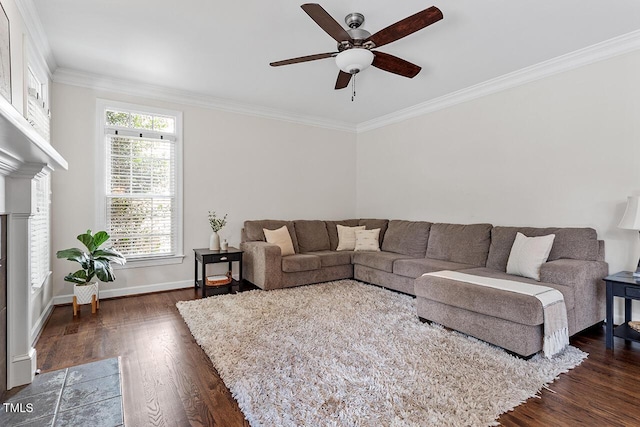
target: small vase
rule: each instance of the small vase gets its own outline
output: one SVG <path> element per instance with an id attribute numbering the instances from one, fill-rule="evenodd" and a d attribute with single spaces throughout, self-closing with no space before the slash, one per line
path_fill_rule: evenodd
<path id="1" fill-rule="evenodd" d="M 213 231 L 210 237 L 209 245 L 209 249 L 212 250 L 220 250 L 220 240 L 219 236 L 217 232 Z"/>

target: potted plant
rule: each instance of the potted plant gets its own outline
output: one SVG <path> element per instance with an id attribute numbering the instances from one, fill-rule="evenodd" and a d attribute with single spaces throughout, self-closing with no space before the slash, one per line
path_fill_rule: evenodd
<path id="1" fill-rule="evenodd" d="M 111 237 L 104 231 L 99 231 L 92 235 L 89 229 L 86 233 L 78 235 L 77 239 L 86 247 L 86 251 L 82 249 L 76 248 L 61 250 L 56 253 L 57 258 L 78 262 L 82 268 L 65 276 L 64 280 L 74 284 L 74 317 L 77 313 L 77 305 L 91 303 L 93 314 L 99 306 L 99 292 L 98 281 L 93 281 L 94 277 L 104 282 L 111 282 L 115 280 L 115 276 L 111 262 L 122 265 L 126 263 L 126 258 L 114 248 L 100 248 Z"/>
<path id="2" fill-rule="evenodd" d="M 218 233 L 226 224 L 227 213 L 222 218 L 218 218 L 215 211 L 209 211 L 208 217 L 210 225 L 212 229 L 212 233 L 210 237 L 209 248 L 211 250 L 220 250 L 220 238 Z"/>

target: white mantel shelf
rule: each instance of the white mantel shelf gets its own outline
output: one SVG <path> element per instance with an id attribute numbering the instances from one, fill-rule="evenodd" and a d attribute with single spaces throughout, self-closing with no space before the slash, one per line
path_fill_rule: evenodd
<path id="1" fill-rule="evenodd" d="M 17 166 L 27 163 L 39 163 L 48 165 L 53 170 L 60 168 L 65 170 L 68 169 L 68 163 L 27 121 L 6 99 L 0 96 L 0 156 L 5 157 L 5 160 Z"/>

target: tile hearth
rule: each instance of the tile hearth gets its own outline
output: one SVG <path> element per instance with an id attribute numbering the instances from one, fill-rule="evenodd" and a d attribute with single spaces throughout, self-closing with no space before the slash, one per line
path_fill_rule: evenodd
<path id="1" fill-rule="evenodd" d="M 0 425 L 17 427 L 66 426 L 118 427 L 124 425 L 123 416 L 120 363 L 118 357 L 42 374 L 35 377 L 34 381 L 7 400 L 0 409 Z"/>

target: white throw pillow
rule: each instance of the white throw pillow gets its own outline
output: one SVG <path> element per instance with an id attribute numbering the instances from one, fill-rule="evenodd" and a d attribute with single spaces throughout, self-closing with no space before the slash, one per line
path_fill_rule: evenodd
<path id="1" fill-rule="evenodd" d="M 506 269 L 506 273 L 531 278 L 540 281 L 540 269 L 542 264 L 546 262 L 551 251 L 555 235 L 553 234 L 537 237 L 525 237 L 522 233 L 518 232 L 511 250 Z"/>
<path id="2" fill-rule="evenodd" d="M 380 251 L 379 244 L 379 240 L 380 228 L 370 230 L 355 230 L 355 251 Z"/>
<path id="3" fill-rule="evenodd" d="M 351 251 L 355 250 L 356 238 L 355 234 L 356 230 L 365 230 L 365 226 L 361 226 L 349 227 L 337 224 L 339 225 L 336 225 L 337 229 L 339 243 L 336 249 L 338 251 Z"/>
<path id="4" fill-rule="evenodd" d="M 282 226 L 281 228 L 274 230 L 263 229 L 264 234 L 267 242 L 273 244 L 280 246 L 282 256 L 294 255 L 295 253 L 293 246 L 291 237 L 288 230 L 286 226 Z"/>

